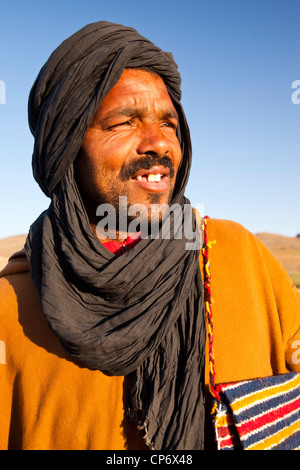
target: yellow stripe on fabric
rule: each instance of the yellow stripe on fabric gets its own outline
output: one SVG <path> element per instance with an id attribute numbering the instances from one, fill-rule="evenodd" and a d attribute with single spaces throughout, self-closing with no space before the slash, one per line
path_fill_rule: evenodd
<path id="1" fill-rule="evenodd" d="M 254 405 L 256 401 L 267 399 L 265 398 L 270 398 L 275 395 L 280 393 L 287 392 L 300 385 L 300 375 L 297 375 L 292 381 L 283 384 L 279 386 L 268 387 L 268 388 L 249 395 L 244 398 L 239 399 L 235 401 L 231 404 L 231 408 L 236 412 L 240 411 L 242 409 L 251 405 Z"/>
<path id="2" fill-rule="evenodd" d="M 225 415 L 217 416 L 215 419 L 215 427 L 217 428 L 231 425 L 234 422 L 231 415 L 223 414 Z"/>
<path id="3" fill-rule="evenodd" d="M 265 439 L 261 442 L 249 447 L 248 450 L 266 450 L 279 444 L 283 441 L 288 438 L 294 433 L 300 430 L 300 420 L 278 432 L 274 435 L 266 439 Z"/>

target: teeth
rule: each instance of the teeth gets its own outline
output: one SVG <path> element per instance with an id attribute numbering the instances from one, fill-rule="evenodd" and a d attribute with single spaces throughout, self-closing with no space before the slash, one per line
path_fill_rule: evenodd
<path id="1" fill-rule="evenodd" d="M 146 176 L 148 180 L 148 182 L 160 182 L 162 177 L 162 175 L 160 174 L 148 174 L 150 175 Z M 138 177 L 137 175 L 137 180 L 140 181 L 142 181 L 143 177 L 144 176 L 140 175 Z"/>
<path id="2" fill-rule="evenodd" d="M 149 174 L 148 177 L 148 181 L 151 182 L 157 182 L 161 181 L 161 175 L 159 174 L 153 175 L 155 174 Z"/>

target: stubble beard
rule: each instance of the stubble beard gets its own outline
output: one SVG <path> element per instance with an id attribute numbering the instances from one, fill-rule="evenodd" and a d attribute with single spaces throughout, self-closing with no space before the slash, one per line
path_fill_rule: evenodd
<path id="1" fill-rule="evenodd" d="M 130 225 L 137 217 L 144 228 L 147 226 L 148 233 L 151 233 L 151 227 L 160 225 L 168 213 L 168 209 L 172 200 L 173 184 L 175 173 L 173 163 L 169 157 L 163 157 L 161 160 L 151 156 L 145 156 L 121 169 L 118 185 L 111 181 L 107 187 L 101 188 L 95 184 L 93 193 L 87 194 L 80 190 L 82 197 L 94 233 L 100 219 L 97 213 L 100 206 L 108 206 L 114 209 L 117 238 L 127 238 L 128 234 L 133 233 L 128 230 Z M 170 186 L 168 197 L 164 194 L 158 194 L 148 193 L 143 203 L 139 201 L 134 200 L 130 192 L 128 185 L 133 174 L 141 168 L 147 169 L 157 164 L 162 164 L 170 169 Z M 100 181 L 99 175 L 94 175 L 90 176 L 92 181 Z M 101 180 L 109 180 L 109 175 L 102 175 Z M 138 211 L 138 206 L 141 206 L 141 211 Z"/>
<path id="2" fill-rule="evenodd" d="M 127 225 L 122 222 L 122 228 L 127 227 L 138 217 L 142 225 L 148 224 L 148 230 L 151 230 L 151 226 L 161 223 L 164 218 L 168 213 L 168 207 L 171 203 L 172 199 L 173 187 L 169 188 L 169 193 L 167 198 L 161 194 L 148 193 L 144 204 L 137 200 L 133 201 L 127 185 L 137 172 L 142 169 L 149 169 L 155 165 L 159 165 L 169 169 L 169 173 L 170 183 L 172 186 L 175 178 L 175 171 L 173 163 L 169 156 L 165 156 L 159 158 L 153 155 L 145 155 L 145 156 L 133 161 L 120 169 L 119 181 L 122 183 L 121 187 L 113 184 L 103 192 L 99 199 L 99 204 L 111 204 L 116 211 L 117 231 L 120 231 L 119 222 L 122 217 L 126 217 Z M 138 212 L 139 204 L 142 211 Z M 164 202 L 162 205 L 162 199 Z"/>
<path id="3" fill-rule="evenodd" d="M 135 221 L 138 216 L 141 226 L 148 227 L 148 233 L 151 233 L 151 227 L 159 225 L 169 213 L 168 208 L 172 200 L 172 191 L 170 190 L 167 201 L 162 203 L 162 199 L 166 199 L 160 194 L 148 194 L 145 203 L 141 203 L 138 201 L 134 201 L 130 198 L 129 193 L 125 188 L 120 195 L 113 187 L 106 195 L 105 199 L 101 198 L 100 204 L 109 204 L 113 206 L 116 214 L 116 226 L 117 232 L 124 232 L 125 225 L 128 235 L 128 229 L 131 223 Z M 142 210 L 138 210 L 140 206 Z"/>

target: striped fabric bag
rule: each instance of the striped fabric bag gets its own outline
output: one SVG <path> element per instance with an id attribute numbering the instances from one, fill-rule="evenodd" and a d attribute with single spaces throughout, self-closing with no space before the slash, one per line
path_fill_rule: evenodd
<path id="1" fill-rule="evenodd" d="M 209 346 L 210 382 L 209 386 L 213 399 L 213 408 L 212 412 L 217 446 L 219 450 L 300 450 L 300 374 L 292 372 L 275 376 L 220 385 L 215 385 L 215 367 L 213 341 L 213 328 L 209 250 L 216 241 L 208 242 L 206 227 L 208 217 L 205 217 L 203 226 L 204 244 L 202 249 L 204 262 L 204 288 Z"/>
<path id="2" fill-rule="evenodd" d="M 220 399 L 215 399 L 214 422 L 217 445 L 219 450 L 300 450 L 300 374 L 292 373 L 223 385 L 215 386 L 216 390 Z"/>

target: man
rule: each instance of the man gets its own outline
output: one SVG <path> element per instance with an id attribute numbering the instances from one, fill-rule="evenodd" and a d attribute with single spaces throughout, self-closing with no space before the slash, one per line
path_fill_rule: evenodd
<path id="1" fill-rule="evenodd" d="M 191 163 L 191 149 L 188 126 L 180 102 L 180 79 L 174 59 L 130 28 L 101 21 L 87 26 L 62 43 L 43 67 L 32 89 L 29 100 L 29 123 L 35 138 L 33 160 L 34 177 L 51 200 L 50 206 L 31 227 L 24 251 L 13 256 L 1 275 L 0 289 L 1 295 L 0 339 L 5 345 L 5 360 L 1 366 L 1 414 L 0 445 L 1 449 L 202 449 L 213 444 L 209 423 L 205 424 L 205 411 L 210 412 L 210 401 L 204 390 L 209 381 L 205 310 L 206 293 L 202 281 L 203 264 L 199 245 L 187 249 L 190 238 L 184 229 L 189 221 L 193 233 L 197 233 L 196 216 L 184 194 Z M 240 226 L 231 222 L 209 220 L 206 227 L 209 238 L 216 241 L 210 256 L 214 318 L 216 383 L 268 376 L 300 369 L 293 353 L 299 336 L 300 302 L 298 293 L 279 264 L 256 238 Z M 115 209 L 116 223 L 113 232 L 98 229 L 102 207 Z M 137 229 L 131 230 L 133 220 L 132 207 L 137 204 L 143 209 Z M 151 229 L 153 217 L 159 228 L 154 237 L 144 235 L 144 229 Z M 173 228 L 163 237 L 164 221 L 171 220 Z M 177 207 L 177 215 L 169 214 L 167 206 Z M 179 213 L 182 224 L 174 225 Z M 129 216 L 125 225 L 123 214 Z"/>

